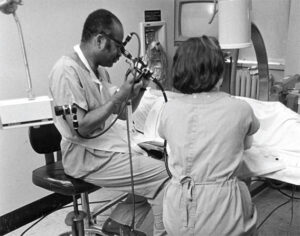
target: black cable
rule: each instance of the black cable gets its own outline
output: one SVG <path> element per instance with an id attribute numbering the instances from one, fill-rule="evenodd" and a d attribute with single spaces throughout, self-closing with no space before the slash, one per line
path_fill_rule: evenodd
<path id="1" fill-rule="evenodd" d="M 71 105 L 56 106 L 55 109 L 55 115 L 58 116 L 63 116 L 65 120 L 65 116 L 70 114 L 71 113 L 72 113 L 72 117 L 73 127 L 76 132 L 78 135 L 80 137 L 84 139 L 93 139 L 98 137 L 102 135 L 108 131 L 115 123 L 120 117 L 124 110 L 126 106 L 126 104 L 129 99 L 129 95 L 128 95 L 119 112 L 115 119 L 113 120 L 109 126 L 98 134 L 93 136 L 85 136 L 81 134 L 80 133 L 78 130 L 79 126 L 77 118 L 77 108 L 75 104 Z"/>
<path id="2" fill-rule="evenodd" d="M 168 165 L 168 161 L 167 146 L 167 140 L 164 140 L 164 148 L 163 146 L 164 154 L 163 152 L 164 161 L 167 173 L 170 179 L 171 177 L 172 179 L 172 175 Z M 168 101 L 165 91 L 163 87 L 159 81 L 155 78 L 154 77 L 153 81 L 161 90 L 162 91 L 165 103 L 169 102 Z"/>
<path id="3" fill-rule="evenodd" d="M 292 204 L 291 209 L 291 217 L 289 225 L 291 226 L 293 220 L 294 210 L 294 200 L 299 200 L 300 198 L 294 196 L 296 187 L 295 185 L 292 185 L 292 195 L 290 195 L 286 193 L 281 190 L 282 188 L 288 185 L 288 184 L 283 182 L 276 184 L 272 182 L 272 181 L 268 179 L 264 180 L 265 179 L 257 178 L 259 179 L 255 179 L 251 180 L 251 182 L 255 181 L 259 181 L 267 183 L 274 189 L 276 190 L 285 196 L 289 198 L 287 201 L 278 206 L 267 215 L 267 216 L 260 224 L 257 228 L 257 230 L 261 227 L 270 216 L 278 209 L 282 206 L 286 204 L 291 201 Z"/>
<path id="4" fill-rule="evenodd" d="M 167 173 L 170 179 L 171 177 L 172 179 L 172 175 L 169 169 L 168 162 L 167 146 L 167 142 L 168 141 L 164 140 L 164 148 L 163 146 L 164 151 L 163 155 L 166 169 Z"/>
<path id="5" fill-rule="evenodd" d="M 217 6 L 217 0 L 214 0 L 214 7 L 213 14 L 211 18 L 208 23 L 209 24 L 211 24 L 213 21 L 215 17 L 218 12 L 218 10 L 216 6 Z"/>
<path id="6" fill-rule="evenodd" d="M 268 183 L 263 179 L 259 178 L 255 179 L 257 178 L 251 178 L 251 182 L 259 182 Z"/>
<path id="7" fill-rule="evenodd" d="M 168 100 L 164 89 L 162 85 L 156 78 L 152 78 L 152 80 L 160 89 L 163 95 L 164 99 L 165 102 L 169 101 Z"/>
<path id="8" fill-rule="evenodd" d="M 277 189 L 277 191 L 278 191 L 282 194 L 289 198 L 296 200 L 299 200 L 300 198 L 300 197 L 297 197 L 293 196 L 294 194 L 293 192 L 293 195 L 291 195 L 288 194 L 284 192 L 280 189 Z"/>
<path id="9" fill-rule="evenodd" d="M 292 224 L 294 212 L 294 200 L 295 186 L 293 185 L 292 191 L 291 206 L 291 217 L 289 225 L 289 227 L 290 225 L 289 230 Z"/>
<path id="10" fill-rule="evenodd" d="M 266 182 L 274 189 L 276 190 L 285 196 L 289 198 L 294 198 L 292 199 L 299 200 L 300 198 L 300 197 L 295 197 L 293 192 L 293 195 L 290 195 L 282 191 L 283 187 L 289 186 L 290 184 L 283 182 L 279 182 L 278 184 L 273 182 L 272 180 L 267 180 Z M 296 185 L 291 185 L 294 191 L 295 186 Z"/>
<path id="11" fill-rule="evenodd" d="M 31 225 L 20 234 L 20 236 L 22 236 L 31 229 L 45 218 L 51 214 L 59 210 L 60 210 L 74 206 L 72 205 L 66 205 L 68 206 L 63 206 L 55 209 L 39 218 L 38 220 Z M 89 202 L 89 204 L 97 204 L 102 203 L 109 202 L 109 200 L 104 200 L 106 201 L 97 201 Z M 78 206 L 82 205 L 83 204 L 78 204 Z"/>
<path id="12" fill-rule="evenodd" d="M 78 130 L 78 123 L 74 122 L 74 119 L 73 122 L 73 127 L 78 135 L 80 137 L 86 139 L 93 139 L 98 137 L 102 135 L 108 131 L 115 123 L 120 117 L 124 110 L 127 105 L 130 95 L 131 94 L 129 94 L 126 99 L 120 111 L 117 116 L 107 128 L 99 133 L 99 134 L 92 136 L 85 136 L 81 134 L 80 133 Z M 131 38 L 134 34 L 137 37 L 138 41 L 138 57 L 136 58 L 139 58 L 140 52 L 140 39 L 138 34 L 134 32 L 132 32 L 131 34 L 130 32 Z M 137 75 L 137 70 L 135 70 L 134 75 L 134 81 L 136 81 Z M 122 44 L 125 46 L 127 44 L 130 39 L 129 39 Z M 74 117 L 76 114 L 73 114 L 73 118 Z"/>
<path id="13" fill-rule="evenodd" d="M 130 170 L 131 184 L 132 198 L 132 202 L 133 212 L 131 224 L 131 229 L 134 230 L 135 224 L 135 196 L 134 183 L 133 170 L 132 153 L 131 149 L 130 132 L 129 117 L 128 117 L 127 117 L 126 121 L 127 129 L 127 134 L 128 144 L 129 154 Z M 127 108 L 127 112 L 128 116 L 129 116 L 128 106 Z M 129 105 L 131 105 L 130 103 Z"/>
<path id="14" fill-rule="evenodd" d="M 19 235 L 21 236 L 25 235 L 26 231 L 27 232 L 37 224 L 50 214 L 52 213 L 52 212 L 43 216 L 30 226 L 24 231 Z"/>
<path id="15" fill-rule="evenodd" d="M 132 201 L 133 209 L 133 213 L 131 225 L 131 230 L 134 230 L 135 224 L 135 201 L 134 186 L 133 167 L 132 159 L 131 144 L 130 138 L 129 123 L 129 118 L 128 116 L 126 121 L 127 127 L 127 135 L 128 143 L 129 155 L 130 165 L 131 179 L 131 183 L 133 202 Z M 157 84 L 157 85 L 161 90 L 163 94 L 165 102 L 167 102 L 167 97 L 163 87 L 159 81 L 155 78 L 152 77 L 152 74 L 150 74 L 150 78 L 148 74 L 149 79 L 151 78 L 153 82 Z M 171 177 L 171 174 L 168 167 L 167 161 L 168 161 L 166 149 L 167 142 L 165 139 L 164 144 L 164 153 L 166 169 L 169 176 Z M 139 46 L 137 47 L 139 48 L 138 53 L 138 57 L 136 58 L 139 58 L 140 50 L 140 40 L 139 35 L 133 32 L 130 36 L 135 35 L 137 38 Z M 125 48 L 123 53 L 128 59 L 132 60 L 132 58 L 131 54 L 127 52 L 125 54 Z M 136 71 L 135 69 L 134 80 L 136 80 L 137 69 Z M 140 73 L 139 77 L 143 77 L 143 69 L 141 73 Z M 127 109 L 127 115 L 129 114 Z"/>
<path id="16" fill-rule="evenodd" d="M 287 201 L 281 204 L 272 210 L 265 218 L 258 226 L 257 229 L 258 231 L 259 229 L 266 221 L 276 210 L 285 205 L 291 201 L 291 199 L 288 199 Z"/>
<path id="17" fill-rule="evenodd" d="M 129 153 L 130 171 L 131 184 L 132 200 L 132 205 L 133 213 L 131 223 L 131 230 L 134 231 L 135 225 L 135 196 L 134 183 L 133 168 L 132 155 L 131 146 L 130 133 L 129 114 L 128 107 L 127 105 L 132 106 L 131 101 L 130 102 L 130 104 L 127 104 L 129 101 L 126 101 L 126 107 L 127 119 L 126 118 L 127 131 L 128 149 Z M 140 54 L 140 39 L 137 33 L 131 33 L 131 35 L 135 35 L 137 37 L 138 45 L 138 58 Z M 134 81 L 136 80 L 137 74 L 137 70 L 135 70 L 134 75 Z M 131 90 L 133 91 L 134 86 L 134 82 Z"/>
<path id="18" fill-rule="evenodd" d="M 279 189 L 284 187 L 288 185 L 287 183 L 278 181 L 278 183 L 274 182 L 273 180 L 267 179 L 266 181 L 271 187 L 275 189 Z"/>
<path id="19" fill-rule="evenodd" d="M 288 184 L 283 182 L 276 184 L 274 183 L 270 180 L 263 181 L 267 183 L 271 186 L 271 187 L 279 192 L 285 196 L 289 198 L 287 201 L 277 207 L 272 211 L 269 214 L 261 223 L 257 228 L 257 230 L 261 227 L 268 218 L 278 209 L 282 206 L 286 204 L 291 201 L 291 217 L 289 225 L 289 230 L 291 226 L 293 221 L 294 211 L 294 200 L 299 200 L 300 198 L 294 196 L 296 187 L 295 185 L 292 185 L 292 194 L 290 195 L 286 193 L 281 190 L 282 188 L 288 186 Z M 262 181 L 264 180 L 259 180 Z"/>
<path id="20" fill-rule="evenodd" d="M 93 139 L 98 137 L 102 135 L 108 131 L 116 122 L 118 120 L 125 109 L 125 108 L 130 96 L 128 95 L 125 101 L 125 102 L 121 108 L 119 113 L 116 117 L 107 128 L 102 131 L 98 134 L 93 136 L 85 136 L 81 134 L 80 133 L 78 130 L 78 126 L 76 129 L 74 126 L 77 126 L 75 125 L 74 124 L 74 120 L 73 122 L 73 127 L 77 134 L 78 134 L 78 136 L 84 139 Z"/>
<path id="21" fill-rule="evenodd" d="M 66 206 L 65 206 L 57 208 L 46 214 L 41 217 L 35 222 L 31 225 L 25 230 L 22 232 L 20 236 L 22 236 L 37 224 L 43 220 L 45 218 L 51 214 L 59 210 L 70 207 L 73 205 L 68 206 L 70 205 Z"/>

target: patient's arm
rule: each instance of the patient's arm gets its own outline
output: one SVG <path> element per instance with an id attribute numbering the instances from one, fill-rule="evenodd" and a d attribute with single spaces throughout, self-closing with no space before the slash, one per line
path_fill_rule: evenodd
<path id="1" fill-rule="evenodd" d="M 245 137 L 244 144 L 244 150 L 250 149 L 252 145 L 253 141 L 253 136 L 252 135 L 248 135 Z"/>
<path id="2" fill-rule="evenodd" d="M 252 145 L 253 139 L 253 135 L 247 135 L 244 140 L 244 150 L 250 149 Z M 251 177 L 246 177 L 248 178 L 239 178 L 248 186 L 246 187 L 250 188 L 251 182 Z M 250 189 L 249 190 L 250 192 Z"/>

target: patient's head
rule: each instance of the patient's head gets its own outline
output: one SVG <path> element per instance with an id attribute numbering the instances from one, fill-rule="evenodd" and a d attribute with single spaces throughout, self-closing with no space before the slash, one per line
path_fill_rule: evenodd
<path id="1" fill-rule="evenodd" d="M 188 94 L 196 93 L 205 92 L 211 91 L 216 86 L 218 82 L 222 77 L 224 69 L 224 59 L 222 51 L 220 47 L 219 43 L 216 38 L 203 35 L 204 36 L 195 38 L 191 38 L 184 42 L 177 48 L 173 61 L 172 71 L 173 83 L 174 88 L 178 90 L 183 93 Z"/>

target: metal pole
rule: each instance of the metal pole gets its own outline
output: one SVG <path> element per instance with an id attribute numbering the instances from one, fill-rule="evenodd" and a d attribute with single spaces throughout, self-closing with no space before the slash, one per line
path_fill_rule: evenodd
<path id="1" fill-rule="evenodd" d="M 29 68 L 26 52 L 24 40 L 21 26 L 20 22 L 16 14 L 16 12 L 13 13 L 13 14 L 15 21 L 17 25 L 19 36 L 20 37 L 22 50 L 25 67 L 27 76 L 28 88 L 27 92 L 29 100 L 30 99 L 34 99 L 34 97 L 32 89 L 32 83 Z"/>

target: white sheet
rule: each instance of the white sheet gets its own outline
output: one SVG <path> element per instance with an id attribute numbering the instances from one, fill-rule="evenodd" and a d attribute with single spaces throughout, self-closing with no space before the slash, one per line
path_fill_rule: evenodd
<path id="1" fill-rule="evenodd" d="M 300 115 L 294 112 L 279 102 L 270 102 L 262 101 L 241 97 L 236 97 L 247 101 L 253 109 L 260 122 L 260 129 L 254 136 L 253 146 L 249 150 L 245 151 L 244 160 L 244 165 L 241 166 L 240 173 L 241 177 L 261 176 L 279 180 L 285 182 L 300 185 Z M 156 90 L 148 90 L 142 99 L 140 108 L 134 113 L 133 118 L 136 126 L 139 130 L 143 131 L 145 135 L 141 141 L 163 141 L 159 136 L 157 132 L 160 114 L 164 103 L 161 91 Z M 168 101 L 175 97 L 181 96 L 181 94 L 171 92 L 167 92 Z"/>
<path id="2" fill-rule="evenodd" d="M 253 148 L 248 151 L 251 151 L 256 148 L 271 153 L 270 157 L 276 159 L 283 164 L 284 168 L 275 172 L 269 173 L 268 172 L 258 174 L 261 176 L 279 180 L 285 182 L 297 185 L 300 185 L 300 115 L 285 106 L 279 102 L 269 102 L 256 100 L 242 97 L 237 97 L 248 102 L 253 109 L 261 124 L 260 128 L 254 136 Z M 256 166 L 258 169 L 262 167 L 261 163 L 259 161 Z M 256 159 L 261 161 L 261 156 L 257 155 Z"/>

